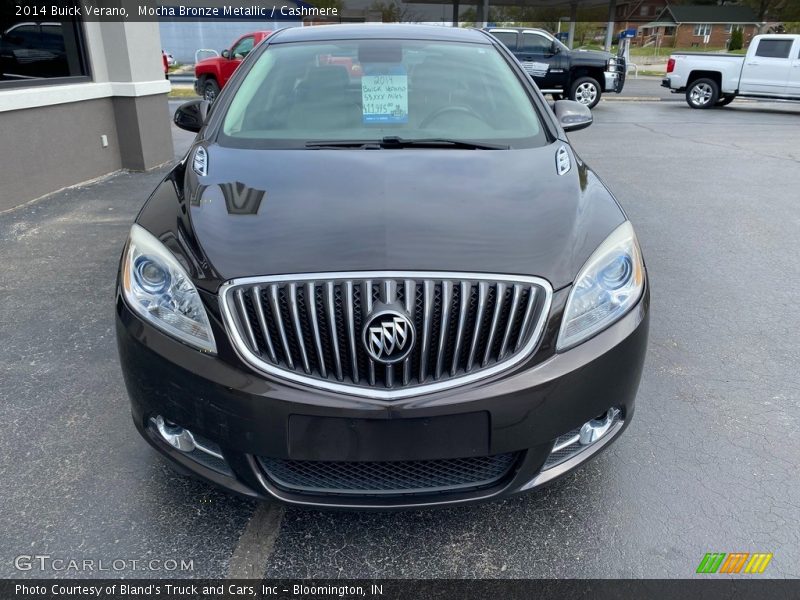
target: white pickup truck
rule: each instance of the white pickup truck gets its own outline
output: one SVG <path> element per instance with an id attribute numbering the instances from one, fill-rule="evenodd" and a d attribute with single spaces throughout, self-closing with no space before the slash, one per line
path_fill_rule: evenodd
<path id="1" fill-rule="evenodd" d="M 757 35 L 751 43 L 745 55 L 701 53 L 684 53 L 672 55 L 668 61 L 666 77 L 662 80 L 662 86 L 670 89 L 675 93 L 685 92 L 686 100 L 690 107 L 700 109 L 727 105 L 738 96 L 800 100 L 800 35 L 781 35 Z"/>

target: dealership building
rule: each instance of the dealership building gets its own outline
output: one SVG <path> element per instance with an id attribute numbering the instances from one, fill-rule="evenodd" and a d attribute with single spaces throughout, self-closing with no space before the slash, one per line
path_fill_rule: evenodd
<path id="1" fill-rule="evenodd" d="M 163 73 L 158 22 L 85 21 L 78 17 L 47 18 L 15 16 L 5 2 L 0 10 L 0 130 L 3 134 L 0 149 L 0 211 L 63 188 L 102 176 L 121 169 L 146 170 L 172 160 L 173 154 L 167 98 L 170 86 Z"/>

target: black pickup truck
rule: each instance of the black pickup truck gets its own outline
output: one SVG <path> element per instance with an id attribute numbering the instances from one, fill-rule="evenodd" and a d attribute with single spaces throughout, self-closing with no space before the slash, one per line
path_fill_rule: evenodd
<path id="1" fill-rule="evenodd" d="M 545 30 L 529 28 L 497 27 L 486 29 L 509 49 L 518 59 L 527 73 L 532 77 L 542 92 L 552 94 L 555 99 L 566 96 L 591 108 L 597 104 L 604 92 L 620 93 L 623 89 L 626 71 L 624 58 L 607 52 L 576 50 L 571 50 Z"/>

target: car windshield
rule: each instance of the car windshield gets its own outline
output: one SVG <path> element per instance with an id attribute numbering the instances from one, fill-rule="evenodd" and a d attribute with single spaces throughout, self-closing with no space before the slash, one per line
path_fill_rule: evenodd
<path id="1" fill-rule="evenodd" d="M 541 146 L 547 142 L 538 114 L 522 83 L 500 53 L 490 44 L 388 39 L 371 39 L 307 43 L 272 44 L 261 54 L 237 90 L 224 119 L 219 138 L 221 144 L 234 147 L 267 148 L 323 147 L 330 141 L 333 147 L 372 141 L 393 140 L 397 146 L 406 147 L 420 140 L 470 142 L 496 148 Z"/>

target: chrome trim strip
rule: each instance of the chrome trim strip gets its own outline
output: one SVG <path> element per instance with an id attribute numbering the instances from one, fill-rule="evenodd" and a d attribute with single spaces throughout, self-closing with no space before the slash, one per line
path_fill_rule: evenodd
<path id="1" fill-rule="evenodd" d="M 277 326 L 284 353 L 285 359 L 288 366 L 293 370 L 295 368 L 287 338 L 280 309 L 278 294 L 278 286 L 274 284 L 269 286 L 269 296 L 270 304 L 275 322 Z"/>
<path id="2" fill-rule="evenodd" d="M 344 322 L 349 348 L 350 362 L 352 378 L 355 383 L 359 383 L 360 379 L 358 369 L 357 351 L 355 346 L 356 338 L 354 328 L 354 305 L 353 301 L 354 285 L 352 279 L 345 282 L 344 310 L 345 314 Z"/>
<path id="3" fill-rule="evenodd" d="M 518 309 L 522 293 L 522 286 L 519 284 L 515 284 L 514 289 L 512 303 L 507 324 L 500 350 L 498 356 L 498 360 L 502 360 L 505 355 L 513 326 L 516 321 L 516 313 Z"/>
<path id="4" fill-rule="evenodd" d="M 518 351 L 522 342 L 525 338 L 525 333 L 529 326 L 533 310 L 538 300 L 537 288 L 533 287 L 529 287 L 529 293 L 528 304 L 519 333 L 517 341 L 515 345 L 515 352 Z M 547 309 L 549 312 L 549 305 L 550 299 L 546 298 L 547 305 Z"/>
<path id="5" fill-rule="evenodd" d="M 502 282 L 498 282 L 495 287 L 495 305 L 483 359 L 481 362 L 481 367 L 485 367 L 490 359 L 499 321 L 505 302 L 506 284 Z"/>
<path id="6" fill-rule="evenodd" d="M 477 348 L 483 323 L 489 289 L 489 284 L 485 281 L 479 281 L 478 286 L 479 293 L 478 300 L 478 307 L 475 320 L 473 333 L 470 350 L 467 362 L 465 367 L 466 371 L 471 371 L 473 367 L 476 355 Z"/>
<path id="7" fill-rule="evenodd" d="M 560 443 L 556 443 L 551 450 L 551 454 L 559 451 L 576 443 L 580 440 L 580 436 L 581 435 L 577 434 Z"/>
<path id="8" fill-rule="evenodd" d="M 324 293 L 324 297 L 326 312 L 326 317 L 330 330 L 330 338 L 333 352 L 335 372 L 336 379 L 342 382 L 344 378 L 338 342 L 338 335 L 335 317 L 334 283 L 329 281 L 325 284 Z"/>
<path id="9" fill-rule="evenodd" d="M 317 314 L 316 297 L 316 285 L 313 281 L 306 284 L 306 309 L 309 322 L 314 339 L 316 352 L 318 360 L 321 375 L 327 379 L 327 369 L 325 364 L 320 331 Z"/>
<path id="10" fill-rule="evenodd" d="M 269 332 L 266 319 L 260 297 L 261 291 L 260 286 L 255 286 L 251 288 L 251 299 L 254 305 L 262 334 L 265 339 L 269 357 L 272 362 L 277 364 L 277 357 Z"/>
<path id="11" fill-rule="evenodd" d="M 464 273 L 425 271 L 379 271 L 361 272 L 350 272 L 290 274 L 284 275 L 238 278 L 224 283 L 219 290 L 220 308 L 227 331 L 236 352 L 242 360 L 252 368 L 267 375 L 316 388 L 353 396 L 383 400 L 392 400 L 422 395 L 462 386 L 513 368 L 529 357 L 539 345 L 544 327 L 550 313 L 553 291 L 549 281 L 538 277 L 485 273 Z M 382 389 L 363 388 L 345 384 L 324 381 L 266 363 L 248 349 L 235 324 L 234 316 L 228 304 L 228 296 L 234 287 L 244 285 L 270 284 L 271 291 L 276 283 L 309 280 L 326 281 L 332 289 L 334 280 L 375 279 L 389 278 L 407 281 L 406 288 L 412 287 L 412 295 L 406 294 L 406 303 L 414 306 L 413 298 L 414 290 L 413 280 L 436 279 L 447 279 L 465 282 L 485 282 L 490 281 L 519 282 L 534 286 L 531 291 L 541 289 L 544 293 L 540 311 L 527 344 L 520 348 L 517 356 L 489 368 L 456 378 L 408 388 Z M 535 296 L 530 299 L 531 303 L 541 301 Z"/>
<path id="12" fill-rule="evenodd" d="M 593 456 L 614 439 L 620 433 L 624 426 L 625 420 L 619 420 L 605 436 L 592 445 L 587 446 L 585 450 L 562 462 L 548 469 L 542 471 L 526 484 L 521 487 L 518 491 L 525 491 L 541 485 L 558 477 L 573 469 Z"/>
<path id="13" fill-rule="evenodd" d="M 297 345 L 299 349 L 303 369 L 306 374 L 310 374 L 311 370 L 309 361 L 304 342 L 297 297 L 297 284 L 294 282 L 289 284 L 288 296 L 289 308 L 296 339 Z"/>
<path id="14" fill-rule="evenodd" d="M 466 315 L 468 310 L 472 287 L 471 283 L 462 280 L 461 284 L 460 299 L 459 317 L 456 336 L 456 342 L 454 350 L 453 361 L 450 373 L 451 377 L 455 377 L 457 371 L 459 359 L 461 353 L 466 321 Z"/>
<path id="15" fill-rule="evenodd" d="M 434 380 L 440 379 L 444 365 L 444 356 L 446 348 L 446 343 L 449 338 L 449 326 L 450 306 L 452 298 L 452 281 L 442 281 L 441 302 L 442 307 L 439 340 L 439 345 L 437 353 L 437 358 L 434 376 Z"/>
<path id="16" fill-rule="evenodd" d="M 430 356 L 431 340 L 433 321 L 434 282 L 430 280 L 425 280 L 423 284 L 423 327 L 421 353 L 420 361 L 419 378 L 420 384 L 427 378 L 428 364 Z"/>

